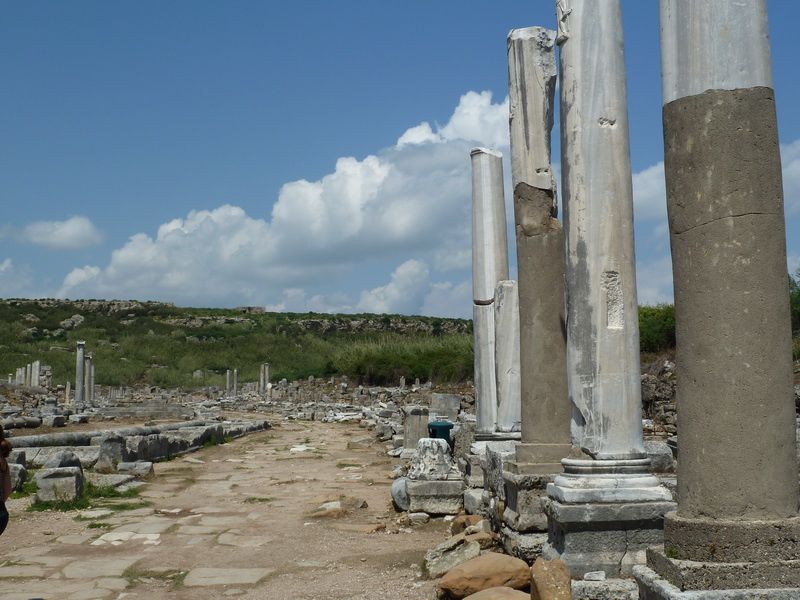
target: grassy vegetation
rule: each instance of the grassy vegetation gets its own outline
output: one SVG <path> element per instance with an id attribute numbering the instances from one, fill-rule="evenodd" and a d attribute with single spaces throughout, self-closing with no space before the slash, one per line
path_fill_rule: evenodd
<path id="1" fill-rule="evenodd" d="M 342 315 L 283 313 L 244 314 L 238 310 L 181 308 L 161 303 L 136 303 L 120 311 L 110 311 L 108 303 L 0 300 L 0 373 L 13 373 L 16 368 L 37 359 L 53 367 L 54 381 L 61 384 L 74 378 L 74 342 L 86 339 L 88 350 L 94 353 L 98 385 L 158 385 L 164 387 L 224 386 L 226 369 L 238 368 L 240 381 L 257 381 L 260 363 L 269 362 L 272 366 L 272 380 L 345 375 L 363 384 L 395 384 L 401 376 L 439 383 L 457 383 L 473 378 L 472 321 L 391 315 Z M 670 350 L 675 345 L 675 317 L 673 305 L 641 306 L 639 316 L 642 352 L 654 353 Z M 800 270 L 790 279 L 792 330 L 800 337 Z M 60 323 L 78 313 L 85 318 L 76 328 L 63 328 Z M 794 340 L 795 358 L 800 358 L 800 341 Z"/>

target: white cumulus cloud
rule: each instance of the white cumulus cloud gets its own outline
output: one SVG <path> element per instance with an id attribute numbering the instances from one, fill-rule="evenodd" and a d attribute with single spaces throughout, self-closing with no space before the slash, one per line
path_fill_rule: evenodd
<path id="1" fill-rule="evenodd" d="M 74 216 L 62 221 L 39 221 L 29 224 L 20 232 L 19 236 L 23 241 L 33 244 L 55 249 L 77 249 L 98 244 L 103 240 L 103 235 L 87 217 L 81 216 Z"/>
<path id="2" fill-rule="evenodd" d="M 266 219 L 250 215 L 237 206 L 225 205 L 211 210 L 195 211 L 161 225 L 154 234 L 137 233 L 114 251 L 105 265 L 87 265 L 73 270 L 64 279 L 58 294 L 63 297 L 140 297 L 169 300 L 186 304 L 260 304 L 282 310 L 346 311 L 369 310 L 396 312 L 420 311 L 430 290 L 431 268 L 437 271 L 468 271 L 470 263 L 470 147 L 507 143 L 507 100 L 495 105 L 490 92 L 471 92 L 462 96 L 447 123 L 435 131 L 426 123 L 411 129 L 393 146 L 362 158 L 344 157 L 337 159 L 334 170 L 316 181 L 296 180 L 283 185 Z M 386 264 L 400 264 L 387 284 L 370 290 L 342 289 L 344 277 L 356 268 L 385 268 Z M 426 272 L 428 279 L 412 285 L 412 279 Z"/>

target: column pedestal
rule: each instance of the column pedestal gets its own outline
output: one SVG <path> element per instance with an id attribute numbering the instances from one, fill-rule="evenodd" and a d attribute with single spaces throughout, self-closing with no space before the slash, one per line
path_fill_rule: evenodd
<path id="1" fill-rule="evenodd" d="M 542 508 L 548 519 L 548 540 L 541 554 L 548 559 L 559 558 L 567 564 L 573 577 L 581 577 L 588 571 L 604 570 L 608 577 L 630 576 L 634 565 L 645 563 L 647 548 L 663 542 L 663 518 L 667 512 L 676 509 L 671 494 L 649 470 L 650 461 L 647 457 L 611 460 L 567 459 L 562 460 L 565 472 L 556 476 L 553 482 L 547 485 L 547 497 L 542 499 Z"/>

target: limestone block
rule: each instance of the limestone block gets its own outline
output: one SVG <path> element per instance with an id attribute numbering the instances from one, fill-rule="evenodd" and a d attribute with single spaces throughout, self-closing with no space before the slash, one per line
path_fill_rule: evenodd
<path id="1" fill-rule="evenodd" d="M 81 467 L 62 467 L 58 468 L 42 469 L 36 473 L 35 478 L 37 485 L 36 501 L 41 502 L 64 501 L 70 501 L 80 496 L 83 490 L 84 479 Z"/>
<path id="2" fill-rule="evenodd" d="M 525 562 L 516 558 L 497 553 L 487 553 L 464 562 L 448 571 L 446 575 L 439 582 L 438 587 L 454 598 L 463 598 L 480 591 L 495 587 L 508 587 L 514 589 L 522 589 L 527 587 L 531 581 L 529 567 Z"/>
<path id="3" fill-rule="evenodd" d="M 426 438 L 419 439 L 417 446 L 417 452 L 411 464 L 408 474 L 410 480 L 444 480 L 456 469 L 451 457 L 449 445 L 444 439 Z"/>
<path id="4" fill-rule="evenodd" d="M 425 574 L 431 578 L 435 578 L 440 577 L 458 565 L 464 562 L 480 555 L 481 548 L 478 542 L 467 542 L 462 534 L 448 539 L 427 552 L 425 556 L 423 565 Z"/>
<path id="5" fill-rule="evenodd" d="M 433 481 L 416 481 L 408 479 L 407 484 L 407 491 L 409 498 L 409 512 L 426 512 L 430 514 L 457 514 L 463 509 L 463 482 L 459 480 Z"/>
<path id="6" fill-rule="evenodd" d="M 572 600 L 570 571 L 562 560 L 549 560 L 538 558 L 531 569 L 531 600 Z"/>
<path id="7" fill-rule="evenodd" d="M 525 561 L 530 564 L 542 555 L 542 551 L 544 546 L 547 541 L 547 533 L 521 533 L 502 525 L 499 534 L 501 543 L 505 551 L 510 555 Z"/>
<path id="8" fill-rule="evenodd" d="M 480 488 L 469 488 L 464 491 L 464 509 L 467 514 L 472 515 L 482 514 L 485 510 L 482 502 L 483 490 Z"/>
<path id="9" fill-rule="evenodd" d="M 64 427 L 66 424 L 66 417 L 62 415 L 52 415 L 42 418 L 42 425 L 46 427 Z"/>
<path id="10" fill-rule="evenodd" d="M 52 469 L 66 467 L 76 467 L 81 470 L 81 464 L 79 459 L 73 451 L 69 450 L 61 450 L 54 454 L 44 463 L 43 468 L 46 469 Z"/>
<path id="11" fill-rule="evenodd" d="M 634 581 L 625 579 L 607 579 L 602 581 L 576 580 L 572 582 L 572 600 L 639 600 L 638 587 Z"/>
<path id="12" fill-rule="evenodd" d="M 146 478 L 152 476 L 154 473 L 153 463 L 149 461 L 138 461 L 134 462 L 119 462 L 117 465 L 117 471 L 120 473 L 132 475 L 137 478 Z"/>
<path id="13" fill-rule="evenodd" d="M 420 406 L 408 406 L 404 408 L 404 447 L 416 449 L 417 443 L 420 439 L 428 436 L 428 432 L 427 427 L 429 419 L 429 408 Z"/>
<path id="14" fill-rule="evenodd" d="M 651 467 L 654 472 L 661 473 L 670 473 L 674 472 L 674 459 L 672 450 L 666 442 L 649 440 L 644 442 L 644 449 L 651 461 Z"/>

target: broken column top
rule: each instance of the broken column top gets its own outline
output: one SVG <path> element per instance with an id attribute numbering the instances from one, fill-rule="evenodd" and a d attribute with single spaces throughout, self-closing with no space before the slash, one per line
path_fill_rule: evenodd
<path id="1" fill-rule="evenodd" d="M 508 279 L 508 256 L 505 205 L 503 186 L 503 174 L 502 153 L 483 148 L 475 148 L 470 152 L 472 167 L 472 244 L 473 300 L 479 304 L 489 304 L 493 301 L 495 288 L 498 281 Z"/>

